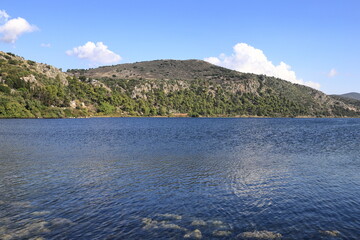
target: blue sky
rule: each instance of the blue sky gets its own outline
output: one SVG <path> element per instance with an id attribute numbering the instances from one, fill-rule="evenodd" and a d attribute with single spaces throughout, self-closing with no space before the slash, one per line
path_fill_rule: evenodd
<path id="1" fill-rule="evenodd" d="M 0 9 L 11 17 L 3 18 L 1 23 L 10 27 L 0 26 L 0 50 L 14 53 L 29 59 L 50 64 L 63 69 L 74 68 L 86 68 L 96 66 L 159 59 L 205 59 L 213 63 L 241 71 L 249 71 L 287 78 L 291 81 L 319 88 L 326 93 L 343 93 L 353 91 L 360 92 L 360 1 L 341 0 L 261 0 L 243 1 L 239 0 L 205 1 L 183 0 L 179 1 L 141 0 L 123 1 L 117 0 L 87 1 L 1 0 Z M 18 18 L 25 19 L 28 24 L 28 31 L 18 35 L 9 35 L 14 31 L 9 22 Z"/>

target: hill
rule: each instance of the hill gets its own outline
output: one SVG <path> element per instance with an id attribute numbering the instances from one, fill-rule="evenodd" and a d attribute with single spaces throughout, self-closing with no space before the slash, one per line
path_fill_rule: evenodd
<path id="1" fill-rule="evenodd" d="M 352 92 L 348 93 L 339 95 L 335 95 L 337 96 L 351 99 L 360 100 L 360 93 L 355 92 Z"/>
<path id="2" fill-rule="evenodd" d="M 306 116 L 321 117 L 348 117 L 360 115 L 360 107 L 355 104 L 330 96 L 311 88 L 272 77 L 261 75 L 242 73 L 213 65 L 200 60 L 160 60 L 110 66 L 88 69 L 71 69 L 65 73 L 52 66 L 27 60 L 9 53 L 0 52 L 0 117 L 80 117 L 108 115 L 119 116 L 174 116 L 178 115 L 201 116 L 249 116 L 294 117 Z"/>
<path id="3" fill-rule="evenodd" d="M 342 95 L 331 95 L 331 97 L 339 101 L 341 101 L 347 104 L 347 105 L 351 105 L 356 107 L 360 109 L 360 100 L 356 99 L 356 95 L 355 94 L 353 95 L 349 95 L 352 96 L 353 97 L 348 97 L 350 96 L 346 94 Z"/>

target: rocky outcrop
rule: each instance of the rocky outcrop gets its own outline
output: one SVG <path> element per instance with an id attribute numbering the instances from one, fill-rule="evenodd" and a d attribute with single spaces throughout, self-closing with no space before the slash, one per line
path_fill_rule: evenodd
<path id="1" fill-rule="evenodd" d="M 38 72 L 45 75 L 46 77 L 54 79 L 58 78 L 63 85 L 67 86 L 68 84 L 67 77 L 69 76 L 65 73 L 64 73 L 57 68 L 54 67 L 50 65 L 40 63 L 36 63 L 34 66 L 34 67 L 36 70 Z"/>
<path id="2" fill-rule="evenodd" d="M 202 234 L 200 230 L 199 229 L 195 229 L 194 231 L 187 233 L 184 235 L 184 238 L 195 239 L 202 239 Z"/>

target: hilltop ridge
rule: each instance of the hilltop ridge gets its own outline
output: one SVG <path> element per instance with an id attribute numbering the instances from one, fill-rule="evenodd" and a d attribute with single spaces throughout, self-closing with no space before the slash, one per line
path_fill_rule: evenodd
<path id="1" fill-rule="evenodd" d="M 360 93 L 355 92 L 351 92 L 349 93 L 342 94 L 340 95 L 335 95 L 337 96 L 350 99 L 360 100 Z"/>
<path id="2" fill-rule="evenodd" d="M 83 75 L 88 77 L 99 78 L 110 77 L 108 78 L 137 79 L 147 79 L 152 80 L 156 79 L 161 80 L 168 79 L 181 80 L 210 79 L 214 75 L 219 75 L 218 81 L 231 74 L 239 74 L 239 72 L 216 66 L 205 61 L 193 59 L 189 60 L 175 60 L 167 59 L 165 60 L 156 60 L 140 62 L 121 64 L 110 66 L 105 66 L 97 68 L 92 68 L 87 70 L 83 69 L 71 69 L 67 71 L 77 75 Z"/>

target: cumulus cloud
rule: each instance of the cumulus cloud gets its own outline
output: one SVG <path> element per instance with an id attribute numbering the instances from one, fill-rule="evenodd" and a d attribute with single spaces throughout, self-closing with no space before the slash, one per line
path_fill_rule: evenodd
<path id="1" fill-rule="evenodd" d="M 232 55 L 228 56 L 224 54 L 220 54 L 219 57 L 213 57 L 205 58 L 204 60 L 213 64 L 217 65 L 238 71 L 242 72 L 259 74 L 263 74 L 268 76 L 272 76 L 286 80 L 291 82 L 308 86 L 313 88 L 320 89 L 320 84 L 315 82 L 307 81 L 297 78 L 296 73 L 292 70 L 290 65 L 286 64 L 285 62 L 281 62 L 277 65 L 275 65 L 270 61 L 268 59 L 262 50 L 253 47 L 245 43 L 238 43 L 233 47 L 233 51 Z"/>
<path id="2" fill-rule="evenodd" d="M 338 73 L 336 70 L 337 69 L 332 68 L 334 69 L 332 69 L 328 72 L 327 76 L 331 78 L 336 76 Z"/>
<path id="3" fill-rule="evenodd" d="M 25 33 L 29 33 L 38 30 L 38 28 L 34 25 L 32 25 L 23 18 L 20 17 L 11 19 L 9 20 L 10 16 L 4 10 L 0 10 L 0 21 L 3 25 L 0 25 L 0 34 L 2 34 L 2 36 L 0 40 L 7 43 L 15 43 L 19 36 L 20 36 Z"/>
<path id="4" fill-rule="evenodd" d="M 0 10 L 0 23 L 5 23 L 10 17 L 5 10 Z"/>
<path id="5" fill-rule="evenodd" d="M 90 61 L 91 63 L 96 64 L 109 64 L 118 62 L 122 59 L 121 56 L 115 53 L 108 49 L 108 45 L 107 47 L 103 42 L 98 42 L 96 43 L 88 41 L 85 45 L 76 47 L 71 50 L 66 51 L 66 54 L 70 56 L 75 56 L 81 59 L 85 59 Z"/>

